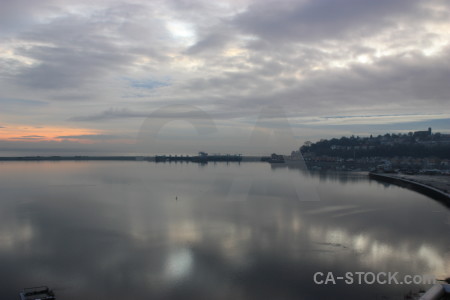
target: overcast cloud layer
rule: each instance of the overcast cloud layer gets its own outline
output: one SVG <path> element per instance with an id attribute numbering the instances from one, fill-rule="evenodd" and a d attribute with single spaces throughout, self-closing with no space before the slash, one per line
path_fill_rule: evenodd
<path id="1" fill-rule="evenodd" d="M 158 143 L 165 146 L 138 150 L 147 153 L 157 152 L 190 153 L 198 151 L 260 153 L 295 150 L 305 141 L 334 136 L 416 130 L 422 130 L 429 126 L 438 131 L 450 132 L 450 2 L 443 0 L 353 0 L 243 1 L 233 0 L 216 2 L 187 0 L 139 1 L 1 0 L 0 8 L 0 150 L 12 153 L 22 150 L 42 152 L 44 148 L 53 154 L 74 151 L 130 154 L 152 127 L 159 126 Z M 202 135 L 202 127 L 214 128 L 209 135 Z M 271 134 L 276 136 L 273 143 L 267 142 Z"/>

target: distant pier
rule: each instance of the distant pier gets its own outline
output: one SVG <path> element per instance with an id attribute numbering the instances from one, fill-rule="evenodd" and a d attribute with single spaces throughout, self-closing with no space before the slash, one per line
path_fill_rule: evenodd
<path id="1" fill-rule="evenodd" d="M 199 156 L 176 156 L 168 155 L 155 156 L 155 162 L 189 162 L 200 163 L 205 164 L 209 162 L 241 162 L 243 157 L 239 154 L 231 155 L 228 154 L 224 155 L 219 154 L 209 155 L 204 152 L 199 152 Z"/>

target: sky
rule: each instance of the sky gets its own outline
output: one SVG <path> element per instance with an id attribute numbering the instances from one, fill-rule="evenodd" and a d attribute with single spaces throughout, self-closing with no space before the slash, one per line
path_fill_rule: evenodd
<path id="1" fill-rule="evenodd" d="M 199 151 L 248 154 L 290 153 L 308 140 L 355 135 L 363 136 L 424 130 L 431 126 L 434 132 L 450 132 L 450 2 L 445 0 L 285 0 L 281 1 L 259 0 L 198 1 L 194 0 L 139 1 L 93 0 L 0 0 L 0 156 L 23 155 L 109 155 L 194 154 Z"/>

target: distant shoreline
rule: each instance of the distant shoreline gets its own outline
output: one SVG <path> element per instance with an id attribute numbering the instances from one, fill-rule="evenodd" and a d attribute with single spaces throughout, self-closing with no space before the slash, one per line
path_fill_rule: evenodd
<path id="1" fill-rule="evenodd" d="M 385 174 L 369 172 L 369 178 L 379 181 L 384 182 L 390 183 L 410 189 L 419 192 L 428 196 L 443 203 L 450 208 L 450 193 L 442 187 L 438 187 L 436 183 L 429 181 L 431 180 L 426 181 L 415 176 L 410 176 L 410 178 L 402 177 L 401 175 Z"/>
<path id="2" fill-rule="evenodd" d="M 16 157 L 0 157 L 0 161 L 58 161 L 91 160 L 118 160 L 127 161 L 146 160 L 150 160 L 155 158 L 153 157 L 142 157 L 145 159 L 139 159 L 139 157 L 133 156 L 20 156 Z"/>
<path id="3" fill-rule="evenodd" d="M 9 161 L 146 161 L 155 162 L 157 156 L 18 156 L 16 157 L 0 157 L 0 162 Z M 260 161 L 261 156 L 242 156 L 242 162 Z M 187 161 L 180 160 L 180 162 L 189 162 Z M 176 162 L 175 160 L 171 162 Z"/>

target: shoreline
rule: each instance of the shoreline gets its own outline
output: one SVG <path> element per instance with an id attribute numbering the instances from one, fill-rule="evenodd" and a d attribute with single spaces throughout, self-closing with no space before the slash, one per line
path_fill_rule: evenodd
<path id="1" fill-rule="evenodd" d="M 407 177 L 403 175 L 398 175 L 388 174 L 369 172 L 368 176 L 372 179 L 383 182 L 391 183 L 396 185 L 410 189 L 428 196 L 442 203 L 448 207 L 450 207 L 450 194 L 447 190 L 442 187 L 438 187 L 431 185 L 430 181 L 420 180 L 420 178 L 413 178 L 413 176 Z"/>
<path id="2" fill-rule="evenodd" d="M 19 156 L 15 157 L 0 157 L 0 162 L 12 162 L 35 161 L 143 161 L 163 163 L 182 162 L 192 162 L 197 163 L 200 161 L 195 161 L 196 156 L 161 156 L 168 159 L 164 161 L 158 161 L 159 156 Z M 224 155 L 222 156 L 211 156 L 204 160 L 206 161 L 215 162 L 251 162 L 260 161 L 261 156 L 239 156 L 239 160 L 235 159 L 236 156 L 228 155 Z"/>

